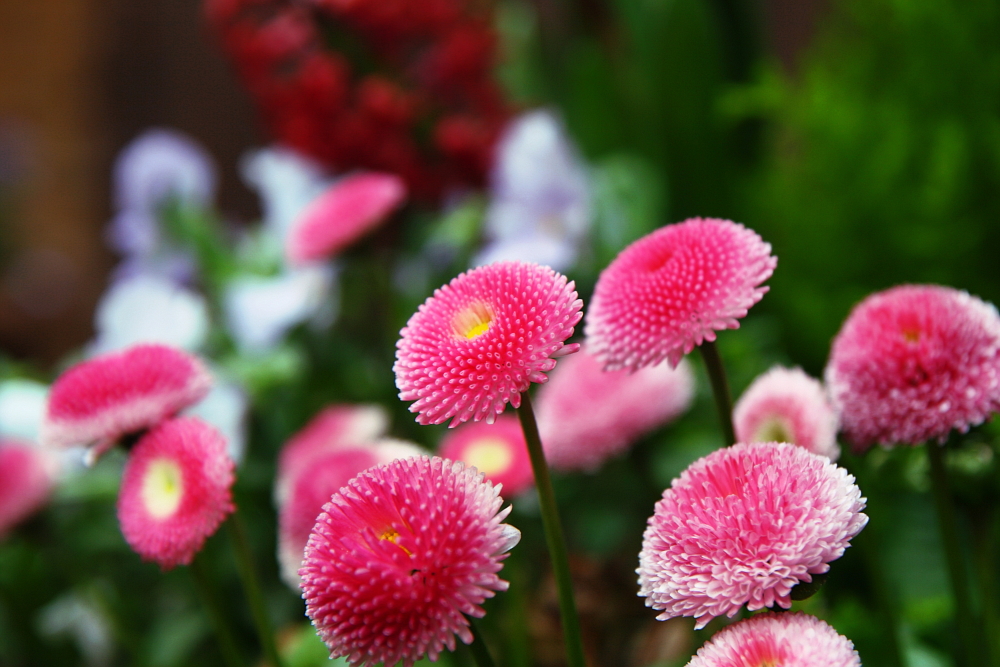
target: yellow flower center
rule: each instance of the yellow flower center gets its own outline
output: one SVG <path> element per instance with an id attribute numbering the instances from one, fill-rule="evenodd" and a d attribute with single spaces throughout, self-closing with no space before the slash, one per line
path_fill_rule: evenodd
<path id="1" fill-rule="evenodd" d="M 466 463 L 477 468 L 481 472 L 489 476 L 502 472 L 510 466 L 513 458 L 512 452 L 505 442 L 497 438 L 488 437 L 476 441 L 466 447 L 462 457 Z"/>
<path id="2" fill-rule="evenodd" d="M 794 444 L 793 436 L 791 430 L 785 421 L 774 416 L 773 418 L 766 420 L 758 427 L 754 434 L 753 442 L 784 442 Z"/>
<path id="3" fill-rule="evenodd" d="M 486 332 L 489 328 L 494 318 L 493 314 L 486 304 L 480 302 L 473 304 L 456 315 L 453 324 L 454 330 L 457 335 L 470 340 L 475 338 Z"/>
<path id="4" fill-rule="evenodd" d="M 919 330 L 913 329 L 904 329 L 902 332 L 903 338 L 909 343 L 914 343 L 918 342 L 920 338 L 920 334 Z"/>
<path id="5" fill-rule="evenodd" d="M 396 545 L 408 555 L 412 556 L 412 553 L 407 549 L 397 543 L 400 534 L 395 530 L 391 528 L 386 528 L 379 537 L 380 540 L 387 540 Z"/>
<path id="6" fill-rule="evenodd" d="M 170 459 L 158 459 L 151 462 L 147 468 L 141 490 L 141 498 L 149 514 L 158 519 L 166 518 L 174 513 L 180 504 L 183 492 L 183 481 L 181 469 L 177 462 Z"/>

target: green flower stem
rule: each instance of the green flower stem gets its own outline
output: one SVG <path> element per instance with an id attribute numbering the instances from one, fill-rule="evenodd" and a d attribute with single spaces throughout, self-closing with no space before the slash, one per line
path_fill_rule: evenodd
<path id="1" fill-rule="evenodd" d="M 724 368 L 716 346 L 714 342 L 706 340 L 699 346 L 710 380 L 724 437 L 728 446 L 736 443 L 736 439 L 732 419 L 732 402 Z"/>
<path id="2" fill-rule="evenodd" d="M 189 571 L 212 623 L 225 663 L 228 667 L 244 667 L 244 663 L 224 614 L 218 604 L 218 600 L 211 584 L 211 578 L 205 570 L 202 552 L 194 560 L 189 567 Z"/>
<path id="3" fill-rule="evenodd" d="M 995 510 L 991 508 L 974 515 L 974 550 L 979 580 L 979 588 L 982 607 L 983 627 L 990 665 L 1000 665 L 1000 618 L 998 614 L 995 571 L 996 553 L 995 543 L 997 523 Z"/>
<path id="4" fill-rule="evenodd" d="M 981 664 L 977 661 L 978 645 L 975 621 L 972 615 L 971 596 L 958 536 L 955 510 L 951 499 L 944 459 L 944 447 L 928 440 L 927 447 L 933 493 L 956 611 L 956 619 L 959 626 L 959 636 L 962 644 L 956 664 L 970 666 Z"/>
<path id="5" fill-rule="evenodd" d="M 245 528 L 238 511 L 233 513 L 227 525 L 229 535 L 235 555 L 240 576 L 266 660 L 271 667 L 283 667 L 277 648 L 255 567 Z"/>
<path id="6" fill-rule="evenodd" d="M 479 630 L 474 621 L 470 617 L 469 622 L 470 629 L 473 635 L 473 641 L 469 647 L 471 652 L 478 667 L 495 667 L 495 664 Z"/>
<path id="7" fill-rule="evenodd" d="M 575 602 L 566 546 L 547 464 L 545 458 L 529 394 L 526 390 L 521 395 L 521 405 L 517 410 L 518 415 L 527 444 L 539 499 L 544 529 L 558 591 L 560 611 L 569 667 L 586 667 L 584 652 Z"/>

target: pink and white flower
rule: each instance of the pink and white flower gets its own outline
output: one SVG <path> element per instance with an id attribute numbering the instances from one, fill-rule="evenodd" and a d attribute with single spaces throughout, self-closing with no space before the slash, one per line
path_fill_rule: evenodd
<path id="1" fill-rule="evenodd" d="M 485 475 L 486 479 L 499 487 L 508 498 L 516 496 L 533 486 L 534 478 L 526 442 L 518 418 L 511 416 L 499 416 L 493 424 L 478 422 L 463 425 L 449 432 L 441 442 L 438 453 L 441 457 L 462 462 L 477 469 Z"/>

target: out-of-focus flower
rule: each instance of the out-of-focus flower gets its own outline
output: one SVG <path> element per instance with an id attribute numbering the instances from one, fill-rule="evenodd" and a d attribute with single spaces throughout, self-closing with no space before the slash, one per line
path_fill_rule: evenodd
<path id="1" fill-rule="evenodd" d="M 114 445 L 119 437 L 151 427 L 204 397 L 211 387 L 212 378 L 200 360 L 180 350 L 162 345 L 138 345 L 123 351 L 100 356 L 76 365 L 61 375 L 52 386 L 41 431 L 42 444 L 48 446 L 96 445 L 91 449 L 93 458 Z"/>
<path id="2" fill-rule="evenodd" d="M 10 529 L 39 510 L 47 501 L 51 493 L 53 484 L 53 464 L 44 451 L 28 443 L 6 438 L 0 438 L 0 541 L 4 538 Z"/>
<path id="3" fill-rule="evenodd" d="M 36 443 L 40 441 L 40 429 L 45 412 L 49 389 L 46 385 L 33 381 L 21 379 L 12 379 L 0 382 L 0 436 L 4 436 Z"/>
<path id="4" fill-rule="evenodd" d="M 675 418 L 687 410 L 693 397 L 694 380 L 688 364 L 682 363 L 675 369 L 664 363 L 641 369 L 633 373 L 626 371 L 603 371 L 601 362 L 585 350 L 563 361 L 547 383 L 538 392 L 536 410 L 539 429 L 547 460 L 556 469 L 594 471 L 610 458 L 624 451 L 641 436 Z"/>
<path id="5" fill-rule="evenodd" d="M 675 367 L 682 357 L 704 341 L 715 341 L 717 330 L 739 328 L 739 321 L 769 288 L 760 286 L 773 272 L 778 260 L 770 254 L 771 246 L 752 230 L 728 220 L 692 218 L 683 222 L 663 227 L 626 247 L 599 277 L 588 312 L 585 330 L 589 350 L 604 363 L 605 370 L 636 369 L 665 360 Z"/>
<path id="6" fill-rule="evenodd" d="M 452 428 L 470 419 L 491 422 L 511 403 L 516 409 L 520 404 L 520 395 L 533 382 L 546 382 L 546 373 L 556 366 L 556 358 L 577 351 L 579 344 L 565 344 L 582 316 L 582 304 L 571 281 L 547 267 L 520 262 L 502 262 L 464 272 L 430 296 L 407 323 L 398 342 L 394 369 L 401 399 L 417 401 L 409 407 L 421 424 L 438 424 L 450 419 Z"/>
<path id="7" fill-rule="evenodd" d="M 237 466 L 243 461 L 247 443 L 246 424 L 248 401 L 246 393 L 240 386 L 230 381 L 223 379 L 215 382 L 204 399 L 184 411 L 184 414 L 199 418 L 217 430 L 223 437 L 227 444 L 227 453 Z"/>
<path id="8" fill-rule="evenodd" d="M 664 620 L 678 616 L 691 616 L 697 619 L 696 628 L 704 627 L 712 618 L 723 615 L 733 616 L 745 603 L 750 611 L 778 605 L 786 609 L 791 606 L 791 588 L 829 570 L 829 563 L 841 556 L 852 538 L 866 525 L 865 499 L 847 471 L 801 447 L 785 443 L 737 444 L 695 461 L 664 493 L 647 525 L 639 560 L 639 595 L 646 598 L 646 605 L 663 612 L 656 618 Z"/>
<path id="9" fill-rule="evenodd" d="M 474 640 L 465 615 L 483 617 L 482 602 L 509 585 L 497 576 L 507 552 L 518 542 L 520 531 L 502 523 L 511 509 L 500 510 L 503 501 L 496 490 L 479 472 L 460 463 L 434 457 L 403 458 L 368 470 L 353 479 L 325 505 L 310 537 L 300 572 L 307 613 L 334 657 L 345 656 L 351 665 L 395 664 L 400 661 L 407 667 L 426 655 L 434 661 L 445 647 L 454 651 L 456 634 L 466 645 Z"/>
<path id="10" fill-rule="evenodd" d="M 770 666 L 795 667 L 861 667 L 860 659 L 851 642 L 822 620 L 803 613 L 769 613 L 759 614 L 724 628 L 713 636 L 688 663 L 687 667 L 766 667 Z"/>
<path id="11" fill-rule="evenodd" d="M 439 446 L 438 454 L 443 458 L 460 461 L 479 470 L 493 484 L 502 487 L 503 494 L 509 498 L 516 496 L 533 486 L 534 478 L 527 446 L 518 418 L 510 416 L 499 416 L 492 425 L 481 422 L 463 425 L 448 433 Z"/>
<path id="12" fill-rule="evenodd" d="M 241 171 L 245 182 L 257 191 L 261 199 L 265 229 L 283 246 L 295 220 L 310 202 L 320 195 L 331 184 L 331 178 L 319 164 L 296 151 L 280 147 L 270 147 L 253 151 L 245 156 L 241 164 Z"/>
<path id="13" fill-rule="evenodd" d="M 943 442 L 953 428 L 963 432 L 1000 410 L 1000 317 L 995 307 L 962 291 L 934 285 L 903 285 L 869 296 L 854 308 L 833 342 L 825 378 L 835 408 L 839 412 L 843 431 L 859 452 L 876 443 L 890 445 L 898 443 L 917 444 L 933 439 Z"/>
<path id="14" fill-rule="evenodd" d="M 115 638 L 112 625 L 101 605 L 93 600 L 92 596 L 73 591 L 58 598 L 45 606 L 40 612 L 38 619 L 38 630 L 43 637 L 59 637 L 69 635 L 75 642 L 87 667 L 106 667 L 112 664 L 115 646 Z"/>
<path id="15" fill-rule="evenodd" d="M 234 464 L 227 454 L 223 437 L 211 427 L 196 418 L 182 417 L 164 421 L 146 434 L 134 447 L 125 466 L 117 507 L 121 530 L 130 547 L 145 560 L 157 562 L 164 571 L 181 564 L 189 564 L 207 539 L 234 509 L 231 497 Z"/>
<path id="16" fill-rule="evenodd" d="M 497 148 L 497 159 L 491 178 L 491 198 L 484 229 L 488 243 L 473 261 L 473 265 L 483 265 L 502 260 L 522 260 L 549 266 L 560 272 L 574 263 L 581 243 L 587 233 L 591 219 L 589 185 L 585 168 L 560 123 L 549 111 L 533 111 L 520 116 L 508 125 Z"/>
<path id="17" fill-rule="evenodd" d="M 787 442 L 801 446 L 814 453 L 836 460 L 841 452 L 836 441 L 838 419 L 820 382 L 808 376 L 800 368 L 790 369 L 777 366 L 755 379 L 736 404 L 733 411 L 733 422 L 737 440 L 741 442 Z"/>

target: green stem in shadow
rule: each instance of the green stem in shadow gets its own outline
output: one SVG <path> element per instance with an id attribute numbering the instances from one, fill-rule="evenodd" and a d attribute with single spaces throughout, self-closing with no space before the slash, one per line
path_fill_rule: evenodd
<path id="1" fill-rule="evenodd" d="M 237 562 L 237 566 L 254 622 L 265 657 L 270 667 L 283 667 L 277 648 L 255 567 L 245 528 L 238 510 L 232 515 L 227 523 L 228 532 Z"/>
<path id="2" fill-rule="evenodd" d="M 714 342 L 706 340 L 699 346 L 710 380 L 723 434 L 727 445 L 735 444 L 736 440 L 732 419 L 732 402 L 727 379 L 720 355 Z"/>
<path id="3" fill-rule="evenodd" d="M 470 629 L 473 635 L 473 641 L 469 646 L 471 652 L 478 667 L 495 667 L 495 663 L 483 639 L 482 635 L 474 621 L 470 617 L 469 622 Z"/>
<path id="4" fill-rule="evenodd" d="M 203 555 L 199 554 L 189 566 L 189 571 L 208 614 L 217 638 L 225 663 L 229 667 L 244 667 L 244 663 L 224 613 L 219 605 L 216 593 L 211 584 L 211 578 L 206 571 L 203 561 Z"/>

